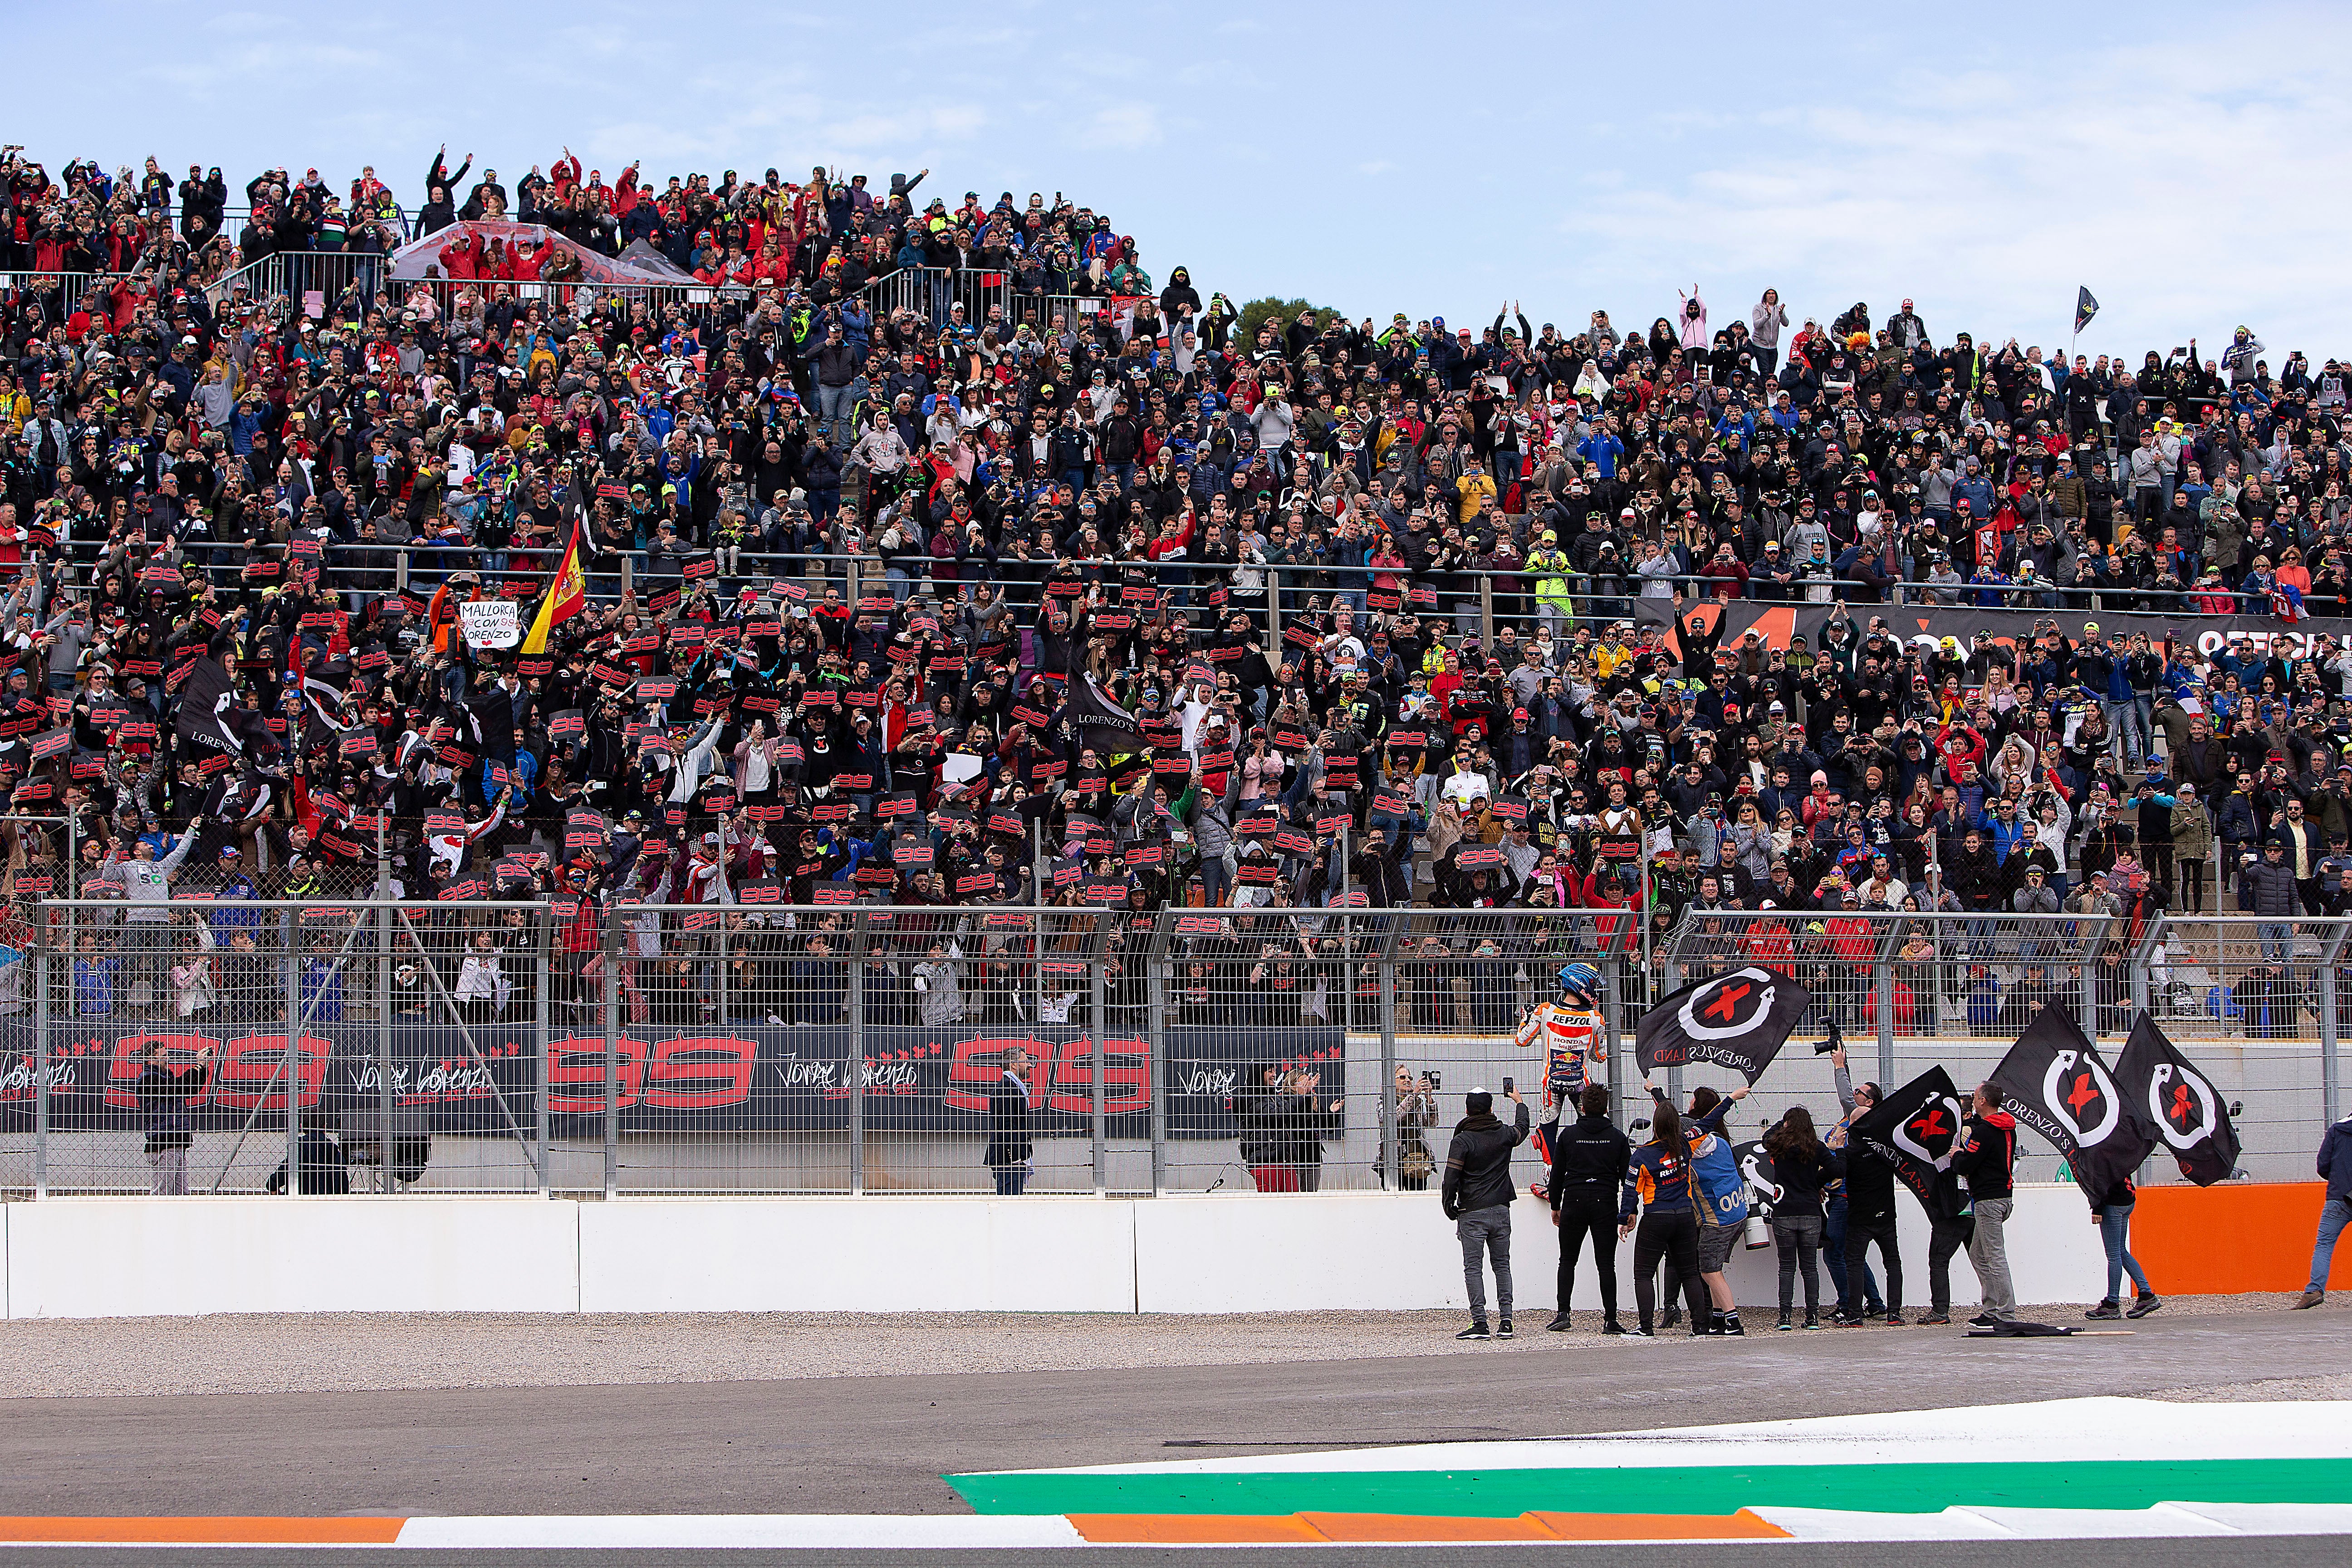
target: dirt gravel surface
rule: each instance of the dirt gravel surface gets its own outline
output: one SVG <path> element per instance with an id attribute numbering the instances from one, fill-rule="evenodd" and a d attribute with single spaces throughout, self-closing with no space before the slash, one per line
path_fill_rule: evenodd
<path id="1" fill-rule="evenodd" d="M 603 1315 L 341 1314 L 0 1321 L 0 1398 L 303 1393 L 782 1381 L 859 1375 L 1099 1371 L 1465 1355 L 1542 1356 L 1569 1346 L 1604 1346 L 1598 1312 L 1577 1312 L 1574 1332 L 1545 1333 L 1546 1312 L 1532 1313 L 1512 1342 L 1458 1343 L 1449 1337 L 1462 1321 L 1454 1313 L 1366 1311 L 1222 1316 L 1029 1314 L 694 1314 Z M 2171 1299 L 2162 1315 L 2177 1319 L 2283 1310 L 2290 1297 L 2265 1295 Z M 2022 1315 L 2051 1322 L 2081 1322 L 2082 1303 L 2024 1309 Z M 1747 1315 L 1750 1333 L 1773 1338 L 1769 1310 Z M 1960 1335 L 1958 1324 L 1922 1334 Z"/>

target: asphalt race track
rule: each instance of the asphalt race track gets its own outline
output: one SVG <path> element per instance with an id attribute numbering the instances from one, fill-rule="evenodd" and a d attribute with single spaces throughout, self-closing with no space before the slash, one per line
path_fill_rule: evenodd
<path id="1" fill-rule="evenodd" d="M 1946 1331 L 1871 1329 L 1696 1342 L 1522 1339 L 1516 1344 L 1374 1359 L 1088 1370 L 808 1377 L 772 1381 L 190 1395 L 21 1398 L 0 1401 L 0 1513 L 10 1515 L 923 1514 L 968 1512 L 942 1472 L 1138 1462 L 1358 1446 L 1518 1437 L 2242 1385 L 2352 1375 L 2352 1314 L 2323 1310 L 2155 1318 L 2131 1337 L 1989 1343 Z M 2163 1563 L 2345 1562 L 2343 1538 L 2058 1542 L 1914 1543 L 1907 1561 L 1958 1564 L 2017 1561 Z M 1416 1564 L 1557 1558 L 1563 1547 L 1503 1545 L 1356 1551 L 1357 1558 L 1407 1556 Z M 952 1553 L 729 1552 L 728 1563 L 933 1561 Z M 124 1563 L 136 1549 L 0 1549 L 0 1564 Z M 563 1552 L 563 1562 L 710 1562 L 711 1553 Z M 1612 1545 L 1612 1562 L 1689 1562 L 1692 1548 Z M 1810 1562 L 1883 1561 L 1885 1549 L 1808 1542 Z M 550 1562 L 528 1551 L 437 1552 L 451 1564 Z M 205 1563 L 287 1562 L 286 1553 L 215 1548 Z M 1072 1562 L 1072 1551 L 985 1552 L 986 1562 Z M 1713 1552 L 1767 1560 L 1782 1543 L 1713 1543 Z M 1076 1552 L 1080 1557 L 1160 1558 L 1160 1548 Z M 1321 1553 L 1255 1547 L 1256 1563 Z M 345 1548 L 337 1562 L 392 1555 Z"/>
<path id="2" fill-rule="evenodd" d="M 450 1552 L 424 1559 L 435 1568 L 545 1568 L 554 1560 L 568 1568 L 1198 1568 L 1202 1549 L 1114 1548 L 1032 1552 L 1009 1550 L 950 1552 L 877 1550 L 710 1552 Z M 1466 1547 L 1348 1549 L 1342 1558 L 1328 1548 L 1250 1548 L 1242 1561 L 1250 1568 L 1331 1568 L 1339 1562 L 1384 1568 L 1507 1568 L 1605 1561 L 1609 1568 L 1685 1568 L 1688 1564 L 1802 1563 L 1805 1568 L 1884 1568 L 1892 1556 L 1885 1544 L 1794 1542 L 1746 1547 L 1734 1544 L 1653 1546 L 1612 1544 L 1604 1559 L 1579 1559 L 1579 1547 L 1480 1545 Z M 2020 1561 L 2095 1568 L 2209 1568 L 2242 1564 L 2280 1568 L 2341 1568 L 2346 1552 L 2342 1537 L 2270 1538 L 2224 1543 L 2207 1540 L 2071 1541 L 2056 1542 L 1908 1543 L 1900 1549 L 1902 1568 L 2011 1568 Z M 146 1568 L 157 1560 L 152 1551 L 33 1548 L 0 1552 L 0 1568 Z M 286 1568 L 289 1554 L 280 1550 L 207 1550 L 197 1559 L 204 1568 Z M 419 1563 L 415 1552 L 341 1551 L 322 1561 L 355 1568 Z"/>

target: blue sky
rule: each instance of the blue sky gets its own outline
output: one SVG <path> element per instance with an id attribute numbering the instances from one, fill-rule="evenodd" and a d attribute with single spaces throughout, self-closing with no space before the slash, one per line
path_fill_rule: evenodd
<path id="1" fill-rule="evenodd" d="M 1776 285 L 1796 316 L 1868 300 L 1880 320 L 1908 294 L 1939 342 L 1958 328 L 2047 345 L 2063 338 L 2078 283 L 2105 307 L 2081 345 L 2094 353 L 2216 342 L 2244 321 L 2278 350 L 2352 354 L 2352 294 L 2337 281 L 2352 224 L 2341 195 L 2352 163 L 2352 13 L 2303 6 L 2090 6 L 1849 7 L 1152 4 L 759 7 L 669 4 L 462 6 L 412 1 L 379 19 L 269 0 L 206 16 L 163 4 L 47 7 L 11 19 L 12 42 L 28 60 L 5 133 L 47 161 L 220 163 L 236 185 L 263 165 L 315 166 L 340 185 L 370 161 L 410 205 L 441 141 L 513 178 L 569 145 L 610 177 L 634 156 L 649 174 L 826 164 L 875 177 L 928 166 L 940 194 L 1068 191 L 1136 235 L 1154 279 L 1184 263 L 1205 292 L 1303 295 L 1360 317 L 1401 310 L 1482 326 L 1506 299 L 1568 328 L 1605 306 L 1622 327 L 1672 310 L 1677 288 L 1698 283 L 1719 323 Z M 79 64 L 101 35 L 121 50 L 101 92 Z"/>

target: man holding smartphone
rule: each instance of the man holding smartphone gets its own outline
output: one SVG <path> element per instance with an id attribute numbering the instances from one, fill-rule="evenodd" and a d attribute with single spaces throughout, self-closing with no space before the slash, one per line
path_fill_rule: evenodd
<path id="1" fill-rule="evenodd" d="M 1513 1291 L 1509 1253 L 1512 1152 L 1530 1133 L 1528 1107 L 1508 1079 L 1503 1091 L 1516 1107 L 1513 1125 L 1507 1127 L 1493 1113 L 1493 1096 L 1481 1087 L 1465 1096 L 1465 1115 L 1454 1131 L 1445 1161 L 1441 1197 L 1445 1216 L 1454 1221 L 1463 1253 L 1465 1284 L 1472 1312 L 1471 1325 L 1454 1337 L 1467 1341 L 1513 1337 Z M 1491 1256 L 1498 1315 L 1496 1330 L 1488 1328 L 1483 1264 Z"/>

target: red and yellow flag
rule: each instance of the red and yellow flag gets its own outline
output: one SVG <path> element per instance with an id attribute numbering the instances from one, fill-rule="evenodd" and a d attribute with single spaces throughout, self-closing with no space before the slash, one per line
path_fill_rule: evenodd
<path id="1" fill-rule="evenodd" d="M 580 539 L 577 521 L 554 579 L 519 651 L 524 655 L 544 654 L 552 627 L 580 612 L 585 606 L 585 578 L 579 561 Z"/>

